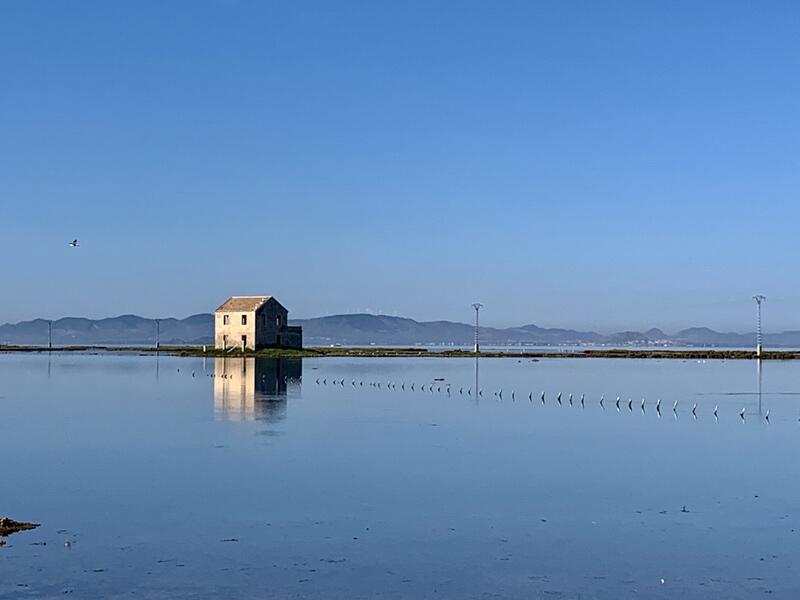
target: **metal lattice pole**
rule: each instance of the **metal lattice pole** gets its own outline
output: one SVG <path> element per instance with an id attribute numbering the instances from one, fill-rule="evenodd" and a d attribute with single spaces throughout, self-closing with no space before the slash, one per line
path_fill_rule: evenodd
<path id="1" fill-rule="evenodd" d="M 472 303 L 472 306 L 475 310 L 475 318 L 474 341 L 474 352 L 477 353 L 480 351 L 479 346 L 479 310 L 484 306 L 480 303 Z"/>
<path id="2" fill-rule="evenodd" d="M 757 344 L 756 352 L 759 359 L 762 355 L 762 317 L 761 308 L 762 302 L 766 301 L 766 297 L 762 295 L 757 295 L 752 298 L 756 301 L 757 307 L 757 327 L 756 338 Z"/>

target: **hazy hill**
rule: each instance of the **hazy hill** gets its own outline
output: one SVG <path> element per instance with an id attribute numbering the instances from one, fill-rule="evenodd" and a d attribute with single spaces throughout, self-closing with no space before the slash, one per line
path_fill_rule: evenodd
<path id="1" fill-rule="evenodd" d="M 446 321 L 432 321 L 422 322 L 407 318 L 367 314 L 346 314 L 307 319 L 293 320 L 292 324 L 303 325 L 305 345 L 390 345 L 449 344 L 468 346 L 473 343 L 474 332 L 471 324 Z M 703 327 L 687 328 L 671 336 L 656 328 L 644 332 L 626 331 L 605 335 L 594 332 L 557 328 L 543 328 L 533 324 L 507 328 L 481 327 L 481 340 L 484 345 L 530 345 L 547 346 L 593 344 L 624 345 L 674 345 L 746 347 L 754 345 L 755 336 L 751 333 L 719 332 Z M 53 320 L 53 345 L 99 344 L 114 345 L 154 345 L 156 328 L 154 320 L 133 315 L 122 316 L 95 320 L 75 317 Z M 198 314 L 183 319 L 167 318 L 161 320 L 161 340 L 163 344 L 210 344 L 213 340 L 213 314 Z M 37 319 L 0 326 L 0 344 L 47 345 L 47 320 Z M 764 335 L 765 345 L 775 347 L 800 347 L 800 330 Z"/>
<path id="2" fill-rule="evenodd" d="M 143 345 L 151 345 L 155 343 L 156 335 L 156 325 L 154 320 L 132 315 L 121 316 L 96 320 L 83 318 L 69 317 L 53 320 L 52 325 L 53 345 L 97 344 L 118 345 L 122 344 Z M 209 314 L 198 314 L 183 319 L 167 318 L 160 320 L 161 340 L 163 344 L 208 343 L 213 337 L 213 316 Z M 48 324 L 46 320 L 38 319 L 0 326 L 0 343 L 7 344 L 46 345 L 48 338 Z"/>

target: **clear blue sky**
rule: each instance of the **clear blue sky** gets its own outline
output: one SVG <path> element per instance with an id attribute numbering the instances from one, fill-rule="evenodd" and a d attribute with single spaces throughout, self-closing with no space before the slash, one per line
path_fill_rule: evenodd
<path id="1" fill-rule="evenodd" d="M 531 323 L 605 330 L 658 326 L 670 330 L 691 325 L 752 330 L 754 292 L 766 293 L 765 329 L 800 328 L 800 202 L 800 5 L 793 2 L 244 2 L 25 2 L 0 3 L 0 212 L 2 239 L 0 322 L 69 315 L 99 317 L 131 312 L 148 316 L 182 316 L 211 310 L 230 294 L 273 293 L 298 317 L 364 310 L 426 319 L 470 320 L 472 300 L 484 301 L 487 325 Z M 82 241 L 78 250 L 65 245 L 75 236 Z"/>

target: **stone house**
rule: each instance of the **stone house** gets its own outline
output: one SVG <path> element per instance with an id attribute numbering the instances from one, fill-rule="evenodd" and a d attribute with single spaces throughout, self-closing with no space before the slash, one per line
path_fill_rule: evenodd
<path id="1" fill-rule="evenodd" d="M 265 348 L 302 348 L 302 327 L 288 326 L 288 311 L 273 296 L 233 296 L 215 310 L 215 348 L 225 350 L 233 348 L 255 350 Z"/>

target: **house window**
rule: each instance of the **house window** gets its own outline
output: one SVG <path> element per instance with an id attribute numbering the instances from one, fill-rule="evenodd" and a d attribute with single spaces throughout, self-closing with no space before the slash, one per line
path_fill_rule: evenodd
<path id="1" fill-rule="evenodd" d="M 279 314 L 276 318 L 276 325 L 279 329 L 281 326 L 281 317 Z"/>
<path id="2" fill-rule="evenodd" d="M 228 335 L 223 335 L 223 349 L 227 349 L 228 343 Z"/>
<path id="3" fill-rule="evenodd" d="M 224 315 L 223 318 L 223 323 L 224 325 L 228 325 L 229 323 L 229 315 Z"/>
<path id="4" fill-rule="evenodd" d="M 241 324 L 243 325 L 247 325 L 247 315 L 242 315 L 241 320 Z"/>
<path id="5" fill-rule="evenodd" d="M 247 337 L 246 335 L 242 335 L 241 340 L 243 349 L 246 348 L 247 344 Z"/>

